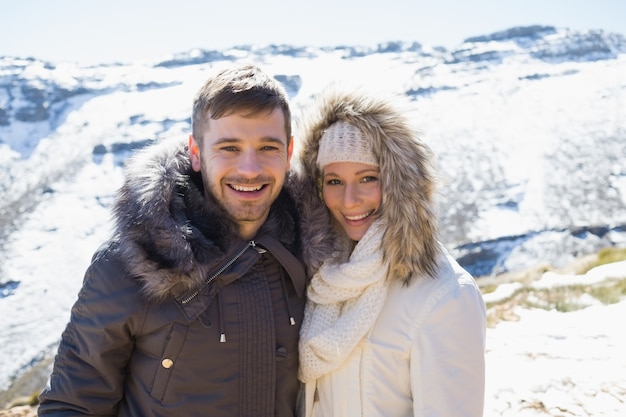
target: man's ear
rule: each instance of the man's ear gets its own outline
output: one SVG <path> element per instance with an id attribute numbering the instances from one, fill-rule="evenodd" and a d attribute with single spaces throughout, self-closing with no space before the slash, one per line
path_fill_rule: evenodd
<path id="1" fill-rule="evenodd" d="M 199 146 L 195 140 L 194 141 L 193 135 L 189 134 L 189 153 L 191 164 L 192 169 L 196 172 L 200 172 L 201 168 L 201 164 L 200 151 Z"/>
<path id="2" fill-rule="evenodd" d="M 290 162 L 292 157 L 294 146 L 294 137 L 292 136 L 287 149 L 288 154 L 287 157 L 287 171 L 290 167 Z"/>

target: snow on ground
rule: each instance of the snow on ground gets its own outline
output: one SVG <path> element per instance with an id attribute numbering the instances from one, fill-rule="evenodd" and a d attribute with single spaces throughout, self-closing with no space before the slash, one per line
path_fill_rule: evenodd
<path id="1" fill-rule="evenodd" d="M 516 308 L 515 315 L 519 317 L 519 321 L 502 321 L 494 328 L 487 329 L 487 377 L 485 417 L 498 416 L 626 416 L 626 334 L 622 322 L 626 317 L 626 300 L 610 305 L 604 305 L 595 300 L 587 300 L 592 297 L 584 294 L 585 302 L 591 306 L 577 311 L 564 313 L 553 310 Z M 610 280 L 626 278 L 626 260 L 596 267 L 583 275 L 561 274 L 547 272 L 538 280 L 528 285 L 536 289 L 554 289 L 561 286 L 582 284 L 591 285 Z M 492 303 L 506 298 L 521 287 L 520 283 L 501 284 L 495 291 L 485 295 L 485 301 Z"/>
<path id="2" fill-rule="evenodd" d="M 612 305 L 597 305 L 573 312 L 563 313 L 555 311 L 518 309 L 519 322 L 502 322 L 487 332 L 487 376 L 485 417 L 500 416 L 601 416 L 622 417 L 626 415 L 626 334 L 622 323 L 626 315 L 626 300 Z M 622 265 L 622 276 L 626 275 L 626 271 Z"/>
<path id="3" fill-rule="evenodd" d="M 2 261 L 3 276 L 14 285 L 5 286 L 0 297 L 0 317 L 4 317 L 0 341 L 2 352 L 0 359 L 0 391 L 7 389 L 13 376 L 18 375 L 39 360 L 55 351 L 61 333 L 69 317 L 69 310 L 76 298 L 86 269 L 93 253 L 106 238 L 110 227 L 110 200 L 121 179 L 121 170 L 115 169 L 105 173 L 95 171 L 107 166 L 90 165 L 76 175 L 83 176 L 85 181 L 56 183 L 53 191 L 28 218 L 21 228 L 19 234 L 12 235 L 5 252 L 10 255 Z M 108 181 L 89 182 L 95 178 L 107 177 Z"/>

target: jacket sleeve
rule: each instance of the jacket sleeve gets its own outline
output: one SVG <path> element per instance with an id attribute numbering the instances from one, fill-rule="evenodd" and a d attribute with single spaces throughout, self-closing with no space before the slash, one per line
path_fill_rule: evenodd
<path id="1" fill-rule="evenodd" d="M 123 395 L 125 368 L 133 349 L 133 339 L 131 333 L 132 320 L 137 320 L 134 311 L 139 307 L 137 286 L 123 271 L 119 264 L 105 257 L 96 256 L 85 275 L 84 281 L 77 300 L 72 308 L 70 320 L 62 336 L 50 379 L 40 398 L 39 415 L 54 416 L 85 415 L 106 416 L 117 415 L 118 404 Z"/>
<path id="2" fill-rule="evenodd" d="M 465 283 L 455 286 L 444 294 L 427 314 L 417 334 L 411 353 L 411 387 L 413 395 L 414 416 L 433 417 L 437 416 L 482 417 L 484 405 L 485 371 L 486 312 L 483 298 L 474 281 L 468 278 Z"/>

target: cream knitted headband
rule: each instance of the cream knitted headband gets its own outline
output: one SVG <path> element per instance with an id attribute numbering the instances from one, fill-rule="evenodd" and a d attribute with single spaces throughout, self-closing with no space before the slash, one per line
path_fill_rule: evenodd
<path id="1" fill-rule="evenodd" d="M 321 172 L 326 165 L 337 162 L 354 162 L 377 166 L 380 165 L 374 155 L 368 142 L 357 127 L 345 121 L 338 121 L 325 130 L 320 140 L 317 163 Z"/>

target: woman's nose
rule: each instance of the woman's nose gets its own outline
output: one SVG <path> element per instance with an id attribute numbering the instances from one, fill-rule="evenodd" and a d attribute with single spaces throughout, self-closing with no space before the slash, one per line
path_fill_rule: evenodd
<path id="1" fill-rule="evenodd" d="M 353 185 L 347 185 L 344 190 L 344 206 L 348 208 L 352 207 L 357 206 L 361 203 L 362 199 L 361 200 L 360 194 L 357 187 Z"/>

